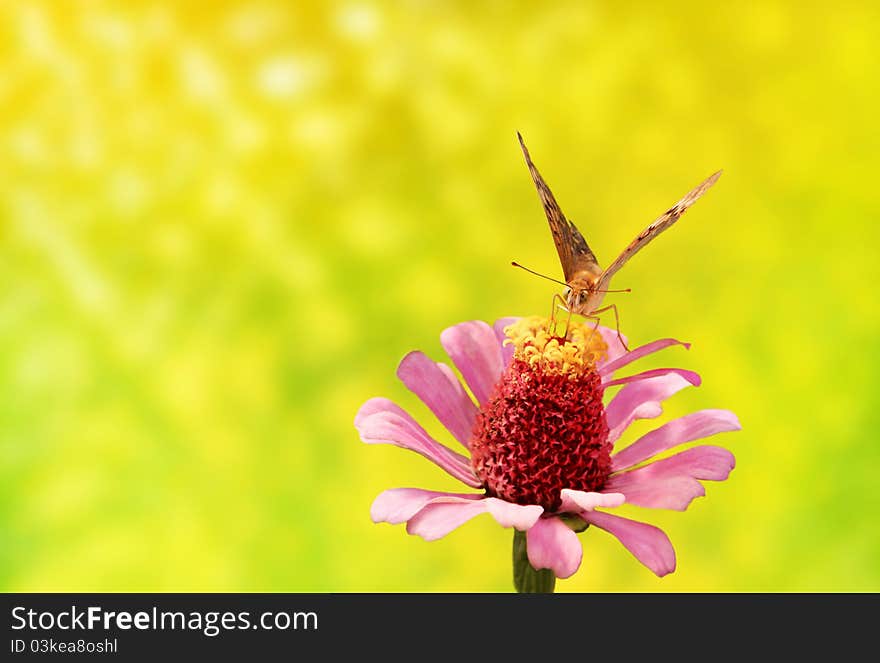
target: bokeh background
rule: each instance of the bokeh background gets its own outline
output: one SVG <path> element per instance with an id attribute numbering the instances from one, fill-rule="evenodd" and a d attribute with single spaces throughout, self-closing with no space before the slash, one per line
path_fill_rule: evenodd
<path id="1" fill-rule="evenodd" d="M 617 275 L 623 329 L 636 344 L 666 335 L 691 340 L 692 350 L 671 349 L 655 361 L 699 370 L 705 383 L 670 400 L 666 418 L 704 407 L 727 407 L 739 413 L 745 430 L 716 440 L 734 450 L 739 464 L 728 482 L 715 485 L 685 513 L 628 511 L 666 528 L 678 550 L 679 571 L 659 581 L 602 531 L 587 531 L 583 569 L 559 591 L 775 591 L 880 590 L 878 355 L 878 213 L 878 11 L 876 3 L 356 2 L 9 2 L 0 4 L 0 582 L 2 590 L 509 591 L 511 534 L 484 516 L 431 545 L 368 519 L 369 502 L 383 489 L 400 485 L 455 490 L 455 481 L 413 453 L 360 443 L 351 422 L 359 404 L 373 395 L 387 395 L 415 413 L 441 440 L 450 441 L 394 376 L 397 360 L 416 347 L 440 360 L 439 331 L 461 320 L 546 312 L 555 286 L 508 267 L 511 258 L 558 276 L 556 253 L 514 137 L 519 129 L 562 205 L 606 264 L 647 223 L 711 171 L 726 169 L 720 182 L 681 222 Z"/>

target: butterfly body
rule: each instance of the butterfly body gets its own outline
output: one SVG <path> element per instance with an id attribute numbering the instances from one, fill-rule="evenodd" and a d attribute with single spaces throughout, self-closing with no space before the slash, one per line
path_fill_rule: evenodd
<path id="1" fill-rule="evenodd" d="M 606 269 L 601 268 L 596 257 L 575 224 L 566 218 L 549 188 L 532 161 L 521 135 L 517 133 L 526 162 L 546 215 L 563 270 L 567 287 L 563 298 L 570 313 L 595 318 L 597 313 L 609 308 L 617 310 L 613 304 L 605 308 L 600 308 L 613 276 L 634 255 L 657 236 L 673 225 L 684 212 L 712 186 L 722 174 L 720 170 L 706 179 L 642 231 Z"/>

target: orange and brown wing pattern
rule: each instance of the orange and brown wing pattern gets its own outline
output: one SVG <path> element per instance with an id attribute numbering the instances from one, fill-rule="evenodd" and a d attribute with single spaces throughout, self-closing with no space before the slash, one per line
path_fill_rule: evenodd
<path id="1" fill-rule="evenodd" d="M 573 223 L 567 220 L 548 186 L 542 177 L 531 159 L 522 137 L 518 131 L 517 135 L 530 173 L 533 180 L 546 215 L 562 266 L 565 279 L 568 283 L 574 274 L 585 269 L 595 273 L 599 272 L 597 259 L 578 230 Z"/>
<path id="2" fill-rule="evenodd" d="M 655 220 L 636 237 L 617 258 L 602 274 L 599 286 L 600 289 L 607 289 L 612 276 L 633 256 L 656 237 L 674 224 L 694 202 L 698 200 L 718 179 L 723 172 L 719 170 L 701 183 L 687 194 L 667 211 Z"/>

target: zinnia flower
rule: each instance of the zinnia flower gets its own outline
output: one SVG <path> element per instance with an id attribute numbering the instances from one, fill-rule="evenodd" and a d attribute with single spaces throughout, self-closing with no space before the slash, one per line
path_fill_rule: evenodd
<path id="1" fill-rule="evenodd" d="M 437 442 L 405 411 L 386 398 L 372 398 L 361 407 L 354 422 L 363 442 L 392 444 L 419 453 L 476 492 L 456 493 L 410 488 L 386 489 L 371 505 L 373 522 L 407 523 L 407 532 L 430 541 L 439 539 L 479 514 L 488 513 L 502 526 L 516 528 L 513 553 L 525 552 L 532 568 L 562 579 L 571 576 L 581 565 L 582 549 L 577 533 L 592 525 L 611 534 L 634 556 L 659 577 L 675 571 L 675 552 L 667 535 L 657 527 L 608 512 L 626 503 L 641 507 L 685 510 L 695 497 L 706 495 L 701 481 L 724 481 L 734 466 L 734 454 L 719 446 L 699 445 L 657 460 L 656 456 L 689 442 L 741 427 L 735 415 L 727 410 L 706 409 L 672 420 L 615 452 L 619 440 L 633 420 L 659 417 L 662 402 L 685 387 L 700 384 L 699 374 L 679 368 L 654 369 L 620 378 L 614 374 L 640 358 L 673 345 L 688 345 L 667 337 L 627 351 L 615 331 L 586 324 L 573 325 L 566 339 L 552 336 L 547 318 L 502 318 L 491 327 L 483 321 L 464 322 L 442 331 L 441 343 L 466 382 L 470 396 L 450 367 L 415 350 L 402 359 L 396 375 L 416 394 L 464 448 L 467 456 Z M 622 386 L 605 406 L 603 399 L 606 388 Z"/>

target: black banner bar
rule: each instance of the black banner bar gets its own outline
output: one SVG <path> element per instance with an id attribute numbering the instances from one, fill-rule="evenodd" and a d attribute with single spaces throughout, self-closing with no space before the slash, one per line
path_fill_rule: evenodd
<path id="1" fill-rule="evenodd" d="M 455 660 L 518 660 L 529 651 L 544 655 L 574 651 L 587 660 L 605 656 L 680 655 L 702 652 L 705 660 L 737 650 L 748 656 L 776 647 L 788 657 L 798 652 L 814 654 L 825 645 L 838 657 L 871 641 L 880 611 L 879 595 L 733 594 L 562 594 L 556 595 L 422 594 L 4 594 L 2 604 L 7 636 L 1 660 L 16 661 L 37 657 L 130 660 L 218 656 L 292 659 L 337 654 L 382 655 L 395 660 L 417 660 L 429 653 Z"/>

